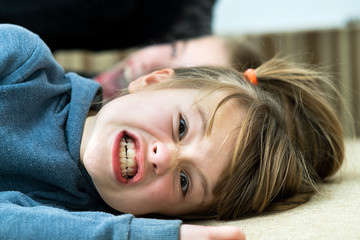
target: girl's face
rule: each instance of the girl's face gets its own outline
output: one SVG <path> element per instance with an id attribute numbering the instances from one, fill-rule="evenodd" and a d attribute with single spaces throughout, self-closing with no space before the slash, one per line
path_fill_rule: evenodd
<path id="1" fill-rule="evenodd" d="M 225 104 L 218 112 L 210 135 L 206 135 L 209 120 L 213 111 L 222 97 L 223 93 L 215 93 L 197 102 L 199 91 L 191 89 L 165 89 L 163 90 L 149 90 L 139 91 L 116 99 L 105 105 L 97 115 L 88 118 L 85 124 L 84 133 L 81 148 L 81 160 L 91 177 L 100 195 L 109 206 L 121 212 L 139 215 L 154 213 L 169 215 L 182 215 L 204 211 L 208 208 L 214 199 L 212 192 L 225 167 L 229 164 L 237 132 L 236 128 L 240 127 L 243 110 L 239 105 L 232 101 Z"/>

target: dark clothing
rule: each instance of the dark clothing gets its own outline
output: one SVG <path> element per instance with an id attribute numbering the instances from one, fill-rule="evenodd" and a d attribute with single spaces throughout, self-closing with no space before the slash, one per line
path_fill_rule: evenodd
<path id="1" fill-rule="evenodd" d="M 63 0 L 59 1 L 39 0 L 0 0 L 0 23 L 13 23 L 23 26 L 36 33 L 45 41 L 52 51 L 60 49 L 87 49 L 91 50 L 122 49 L 137 46 L 175 41 L 173 40 L 192 38 L 211 34 L 212 11 L 216 0 L 108 0 Z"/>

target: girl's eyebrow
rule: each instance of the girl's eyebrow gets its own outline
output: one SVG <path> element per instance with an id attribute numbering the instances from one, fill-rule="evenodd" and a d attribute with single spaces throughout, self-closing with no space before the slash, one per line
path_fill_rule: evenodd
<path id="1" fill-rule="evenodd" d="M 201 127 L 200 134 L 201 138 L 205 137 L 205 134 L 207 130 L 208 125 L 207 116 L 205 112 L 201 106 L 197 103 L 195 105 L 195 109 L 196 109 L 201 118 Z M 208 184 L 205 176 L 201 170 L 195 166 L 194 166 L 200 177 L 200 182 L 203 189 L 204 194 L 202 202 L 205 202 L 207 196 L 209 191 L 208 188 Z"/>
<path id="2" fill-rule="evenodd" d="M 200 181 L 204 192 L 204 194 L 202 202 L 205 202 L 207 196 L 209 191 L 208 190 L 208 185 L 206 179 L 204 175 L 200 170 L 201 169 L 197 169 L 198 172 L 200 177 Z"/>
<path id="3" fill-rule="evenodd" d="M 209 185 L 205 176 L 201 170 L 196 166 L 193 163 L 192 166 L 195 170 L 193 173 L 198 175 L 200 179 L 201 187 L 203 190 L 203 194 L 204 192 L 203 196 L 202 203 L 204 203 L 209 193 L 208 185 L 209 187 Z"/>
<path id="4" fill-rule="evenodd" d="M 195 105 L 195 109 L 196 109 L 201 118 L 201 129 L 200 136 L 203 137 L 204 137 L 207 130 L 208 125 L 207 127 L 208 120 L 207 122 L 207 117 L 202 107 L 197 103 Z"/>

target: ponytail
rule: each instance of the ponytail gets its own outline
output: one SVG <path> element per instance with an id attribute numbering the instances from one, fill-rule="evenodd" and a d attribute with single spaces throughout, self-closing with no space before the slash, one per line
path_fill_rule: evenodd
<path id="1" fill-rule="evenodd" d="M 342 163 L 344 156 L 344 151 L 343 134 L 341 124 L 334 109 L 330 104 L 330 96 L 332 95 L 335 100 L 340 101 L 340 96 L 338 92 L 327 75 L 318 71 L 312 69 L 307 65 L 296 64 L 286 60 L 274 59 L 257 68 L 257 75 L 261 82 L 261 87 L 273 96 L 283 108 L 286 127 L 291 143 L 298 147 L 304 154 L 310 169 L 313 169 L 314 178 L 324 179 L 333 175 L 339 168 Z"/>
<path id="2" fill-rule="evenodd" d="M 328 90 L 332 89 L 334 96 L 339 97 L 336 90 L 327 76 L 304 65 L 294 64 L 289 61 L 280 59 L 273 59 L 255 69 L 257 84 L 252 84 L 245 78 L 243 84 L 250 85 L 255 97 L 247 103 L 248 110 L 236 144 L 237 146 L 231 164 L 215 188 L 214 193 L 217 197 L 216 208 L 214 209 L 219 219 L 235 219 L 242 216 L 261 213 L 266 210 L 282 210 L 292 208 L 307 201 L 316 192 L 319 185 L 334 174 L 340 167 L 344 158 L 344 149 L 343 134 L 340 122 L 334 110 L 327 99 Z"/>

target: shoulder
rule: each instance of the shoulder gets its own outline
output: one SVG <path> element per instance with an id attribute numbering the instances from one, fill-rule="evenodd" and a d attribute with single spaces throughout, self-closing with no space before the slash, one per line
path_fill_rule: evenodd
<path id="1" fill-rule="evenodd" d="M 6 35 L 9 39 L 12 38 L 17 38 L 18 36 L 31 35 L 35 36 L 37 35 L 33 33 L 25 28 L 18 25 L 13 24 L 9 24 L 3 23 L 5 24 L 0 24 L 0 34 L 1 38 L 6 37 Z"/>
<path id="2" fill-rule="evenodd" d="M 16 25 L 8 24 L 0 24 L 0 57 L 2 58 L 12 56 L 27 55 L 31 54 L 36 46 L 38 41 L 39 41 L 39 37 L 35 34 L 28 30 L 22 27 Z"/>
<path id="3" fill-rule="evenodd" d="M 26 68 L 28 69 L 36 65 L 37 61 L 45 56 L 51 56 L 51 52 L 39 36 L 24 28 L 16 25 L 8 24 L 0 24 L 0 79 L 4 80 L 5 77 L 15 72 L 19 73 L 16 75 L 22 75 L 26 74 Z"/>

